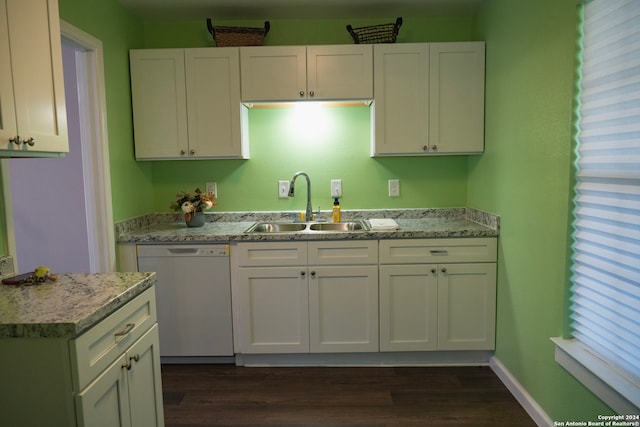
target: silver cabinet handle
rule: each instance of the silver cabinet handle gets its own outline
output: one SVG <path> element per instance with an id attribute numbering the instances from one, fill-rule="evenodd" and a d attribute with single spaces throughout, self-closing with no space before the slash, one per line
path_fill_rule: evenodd
<path id="1" fill-rule="evenodd" d="M 191 149 L 193 150 L 190 150 L 190 154 L 193 155 L 195 154 L 195 150 Z"/>
<path id="2" fill-rule="evenodd" d="M 33 146 L 35 145 L 35 141 L 34 138 L 31 137 L 24 140 L 23 139 L 23 144 L 28 144 L 29 146 Z"/>
<path id="3" fill-rule="evenodd" d="M 186 151 L 184 150 L 180 150 L 180 154 L 182 155 L 186 154 Z"/>
<path id="4" fill-rule="evenodd" d="M 132 331 L 135 327 L 135 323 L 128 323 L 130 324 L 126 324 L 125 328 L 121 331 L 114 334 L 115 337 L 117 341 L 121 340 L 122 339 Z"/>
<path id="5" fill-rule="evenodd" d="M 442 256 L 444 256 L 448 255 L 448 250 L 430 250 L 431 255 Z"/>
<path id="6" fill-rule="evenodd" d="M 300 91 L 299 93 L 300 97 L 304 97 L 305 92 L 304 91 Z"/>
<path id="7" fill-rule="evenodd" d="M 15 136 L 15 137 L 9 139 L 9 141 L 17 145 L 20 145 L 21 143 L 21 138 L 19 136 Z"/>
<path id="8" fill-rule="evenodd" d="M 428 150 L 428 146 L 427 145 L 423 145 L 422 149 L 424 150 L 422 151 L 427 151 Z"/>
<path id="9" fill-rule="evenodd" d="M 432 145 L 431 149 L 433 150 L 431 151 L 437 151 L 437 145 Z"/>
<path id="10" fill-rule="evenodd" d="M 309 93 L 310 97 L 314 97 L 315 94 L 314 91 L 310 91 Z"/>
<path id="11" fill-rule="evenodd" d="M 132 362 L 136 362 L 136 364 L 139 360 L 139 354 L 134 354 L 134 355 L 129 357 L 126 363 L 122 365 L 123 370 L 125 367 L 127 370 L 131 370 L 132 368 Z"/>

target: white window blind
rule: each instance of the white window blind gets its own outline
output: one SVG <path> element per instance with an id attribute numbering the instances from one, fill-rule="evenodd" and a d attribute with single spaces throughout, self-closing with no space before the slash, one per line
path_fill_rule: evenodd
<path id="1" fill-rule="evenodd" d="M 640 383 L 640 0 L 593 0 L 585 4 L 584 11 L 579 133 L 572 288 L 571 325 L 573 336 L 633 383 Z"/>

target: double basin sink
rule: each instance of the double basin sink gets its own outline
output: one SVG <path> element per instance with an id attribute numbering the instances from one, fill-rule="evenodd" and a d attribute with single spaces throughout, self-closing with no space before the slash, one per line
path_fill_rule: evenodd
<path id="1" fill-rule="evenodd" d="M 247 233 L 289 233 L 340 232 L 346 232 L 369 231 L 370 228 L 366 221 L 360 220 L 337 222 L 271 222 L 267 221 L 263 222 L 257 222 L 245 231 Z"/>

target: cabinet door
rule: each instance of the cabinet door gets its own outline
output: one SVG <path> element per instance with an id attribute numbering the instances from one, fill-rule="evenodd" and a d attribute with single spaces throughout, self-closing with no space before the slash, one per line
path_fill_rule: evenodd
<path id="1" fill-rule="evenodd" d="M 124 354 L 113 363 L 91 384 L 76 396 L 76 408 L 79 427 L 123 427 L 132 426 L 130 417 L 129 396 L 126 371 L 126 357 Z"/>
<path id="2" fill-rule="evenodd" d="M 485 55 L 484 42 L 465 42 L 463 43 L 434 43 L 430 45 L 430 133 L 429 138 L 432 153 L 481 153 L 484 148 L 484 73 Z"/>
<path id="3" fill-rule="evenodd" d="M 309 351 L 308 285 L 306 267 L 281 267 L 277 268 L 238 268 L 238 289 L 241 312 L 240 316 L 241 330 L 242 353 L 254 354 L 267 353 L 301 353 Z"/>
<path id="4" fill-rule="evenodd" d="M 159 348 L 158 324 L 155 324 L 149 331 L 127 350 L 126 361 L 131 367 L 127 372 L 127 378 L 130 401 L 131 415 L 131 426 L 158 427 L 164 425 Z"/>
<path id="5" fill-rule="evenodd" d="M 375 130 L 372 155 L 425 154 L 429 153 L 429 137 L 428 133 L 429 121 L 429 44 L 393 44 L 375 45 L 374 50 L 374 90 L 375 94 L 374 109 Z"/>
<path id="6" fill-rule="evenodd" d="M 438 350 L 492 350 L 495 346 L 496 275 L 496 263 L 472 263 L 470 264 L 439 264 L 438 269 L 438 326 L 439 330 L 438 343 Z"/>
<path id="7" fill-rule="evenodd" d="M 242 101 L 294 101 L 307 98 L 306 65 L 306 53 L 305 46 L 270 46 L 264 47 L 240 47 L 241 65 Z"/>
<path id="8" fill-rule="evenodd" d="M 311 353 L 330 352 L 378 352 L 378 266 L 370 266 L 354 266 L 310 267 L 309 288 L 309 311 L 310 349 Z"/>
<path id="9" fill-rule="evenodd" d="M 228 48 L 198 48 L 185 50 L 187 105 L 189 152 L 189 157 L 201 158 L 210 157 L 242 158 L 244 154 L 241 134 L 240 75 L 239 48 L 230 47 Z"/>
<path id="10" fill-rule="evenodd" d="M 189 154 L 188 149 L 187 114 L 186 101 L 184 49 L 158 49 L 148 50 L 130 50 L 130 65 L 135 143 L 135 154 L 137 159 L 187 158 Z"/>
<path id="11" fill-rule="evenodd" d="M 373 99 L 373 53 L 371 45 L 320 45 L 307 47 L 307 80 L 308 98 L 320 100 L 363 99 Z"/>
<path id="12" fill-rule="evenodd" d="M 158 350 L 158 336 L 157 323 L 134 344 L 76 397 L 77 403 L 77 413 L 80 426 L 94 427 L 98 426 L 111 427 L 115 426 L 156 427 L 164 425 L 161 384 L 160 365 Z"/>
<path id="13" fill-rule="evenodd" d="M 437 349 L 438 329 L 438 297 L 437 274 L 436 265 L 382 265 L 380 269 L 380 351 L 428 351 Z"/>
<path id="14" fill-rule="evenodd" d="M 32 152 L 69 152 L 66 117 L 60 31 L 57 0 L 34 0 L 27 2 L 20 0 L 0 0 L 0 25 L 3 29 L 0 35 L 0 66 L 2 71 L 0 79 L 0 149 L 12 151 L 12 155 L 27 155 Z M 19 136 L 21 141 L 31 140 L 31 144 L 23 143 L 16 145 L 8 140 Z"/>

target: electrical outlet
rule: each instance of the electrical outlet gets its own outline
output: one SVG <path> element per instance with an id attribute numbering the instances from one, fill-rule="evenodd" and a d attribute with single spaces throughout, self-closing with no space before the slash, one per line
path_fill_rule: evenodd
<path id="1" fill-rule="evenodd" d="M 400 183 L 398 179 L 390 179 L 392 180 L 388 180 L 388 193 L 389 197 L 399 197 L 400 195 Z"/>
<path id="2" fill-rule="evenodd" d="M 289 181 L 280 180 L 279 182 L 278 180 L 278 197 L 281 198 L 288 198 L 289 190 Z"/>
<path id="3" fill-rule="evenodd" d="M 331 197 L 335 198 L 338 197 L 342 197 L 342 183 L 341 179 L 332 179 L 331 182 Z"/>
<path id="4" fill-rule="evenodd" d="M 206 184 L 206 188 L 205 190 L 207 194 L 214 194 L 216 199 L 220 198 L 217 190 L 217 183 L 215 182 L 207 182 Z"/>

